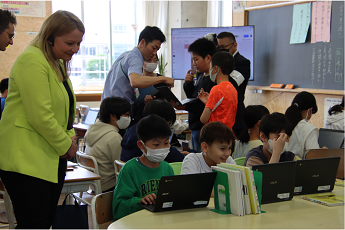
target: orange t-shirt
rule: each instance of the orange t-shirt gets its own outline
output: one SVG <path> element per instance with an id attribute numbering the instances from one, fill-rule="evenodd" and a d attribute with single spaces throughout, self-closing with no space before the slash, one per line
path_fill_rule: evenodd
<path id="1" fill-rule="evenodd" d="M 210 117 L 208 122 L 217 121 L 221 121 L 232 130 L 233 124 L 234 126 L 237 110 L 238 98 L 237 91 L 233 85 L 229 82 L 221 82 L 220 84 L 215 86 L 211 89 L 209 97 L 207 102 L 205 108 L 209 108 L 213 111 Z M 219 106 L 217 108 L 216 105 L 220 102 Z"/>

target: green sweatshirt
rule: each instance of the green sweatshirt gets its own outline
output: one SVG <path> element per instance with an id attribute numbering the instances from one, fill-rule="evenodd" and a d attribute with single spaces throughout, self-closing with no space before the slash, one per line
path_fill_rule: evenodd
<path id="1" fill-rule="evenodd" d="M 151 193 L 157 194 L 160 178 L 163 176 L 169 176 L 174 174 L 172 167 L 165 161 L 161 162 L 159 168 L 149 168 L 139 163 L 136 158 L 130 160 L 122 167 L 117 180 L 116 186 L 114 191 L 112 207 L 113 209 L 113 220 L 115 221 L 125 216 L 142 209 L 138 204 L 142 198 Z"/>

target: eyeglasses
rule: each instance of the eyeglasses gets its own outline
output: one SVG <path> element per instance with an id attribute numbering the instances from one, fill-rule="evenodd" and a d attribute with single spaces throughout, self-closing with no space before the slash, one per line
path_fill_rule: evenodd
<path id="1" fill-rule="evenodd" d="M 228 45 L 222 46 L 223 45 L 219 46 L 217 47 L 221 49 L 226 49 L 226 47 L 230 47 L 229 46 L 234 44 L 235 42 L 229 44 Z"/>
<path id="2" fill-rule="evenodd" d="M 6 29 L 0 28 L 2 30 L 8 34 L 9 35 L 9 39 L 12 40 L 13 40 L 13 39 L 15 35 L 13 34 L 11 34 L 6 31 L 4 30 Z"/>

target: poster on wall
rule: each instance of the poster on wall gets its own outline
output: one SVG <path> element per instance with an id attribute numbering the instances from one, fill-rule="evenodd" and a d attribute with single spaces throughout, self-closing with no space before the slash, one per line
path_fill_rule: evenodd
<path id="1" fill-rule="evenodd" d="M 12 12 L 17 16 L 39 17 L 46 17 L 46 12 L 45 1 L 0 1 L 0 9 L 4 10 L 8 10 Z"/>

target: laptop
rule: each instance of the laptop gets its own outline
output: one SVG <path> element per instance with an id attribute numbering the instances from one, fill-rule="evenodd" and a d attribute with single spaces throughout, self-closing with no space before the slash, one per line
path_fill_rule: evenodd
<path id="1" fill-rule="evenodd" d="M 211 172 L 209 173 L 192 174 L 184 175 L 166 176 L 162 177 L 159 184 L 159 188 L 157 193 L 157 197 L 154 204 L 147 205 L 138 202 L 138 205 L 152 212 L 156 212 L 174 210 L 194 208 L 199 208 L 208 206 L 209 201 L 215 180 L 217 173 L 215 172 Z"/>
<path id="2" fill-rule="evenodd" d="M 333 149 L 344 148 L 344 130 L 337 130 L 320 128 L 319 131 L 319 137 L 318 141 L 319 145 L 321 148 L 325 146 L 330 149 Z"/>
<path id="3" fill-rule="evenodd" d="M 340 157 L 333 157 L 329 158 L 324 158 L 301 160 L 297 161 L 296 167 L 295 182 L 295 187 L 294 191 L 295 195 L 310 194 L 325 192 L 329 192 L 333 190 L 336 177 L 340 160 Z"/>
<path id="4" fill-rule="evenodd" d="M 188 98 L 181 101 L 175 96 L 167 85 L 163 83 L 161 83 L 154 85 L 154 86 L 166 100 L 170 102 L 171 100 L 175 102 L 177 106 L 185 105 L 185 104 L 189 103 L 198 99 L 199 98 Z"/>
<path id="5" fill-rule="evenodd" d="M 294 194 L 295 176 L 295 172 L 296 162 L 292 161 L 290 162 L 283 162 L 267 164 L 257 165 L 252 166 L 252 170 L 260 171 L 263 175 L 261 204 L 273 203 L 274 202 L 287 201 L 292 199 Z"/>
<path id="6" fill-rule="evenodd" d="M 99 108 L 88 108 L 88 110 L 86 114 L 83 118 L 79 125 L 78 126 L 79 128 L 83 128 L 87 130 L 89 126 L 95 123 L 97 119 L 99 111 Z"/>

